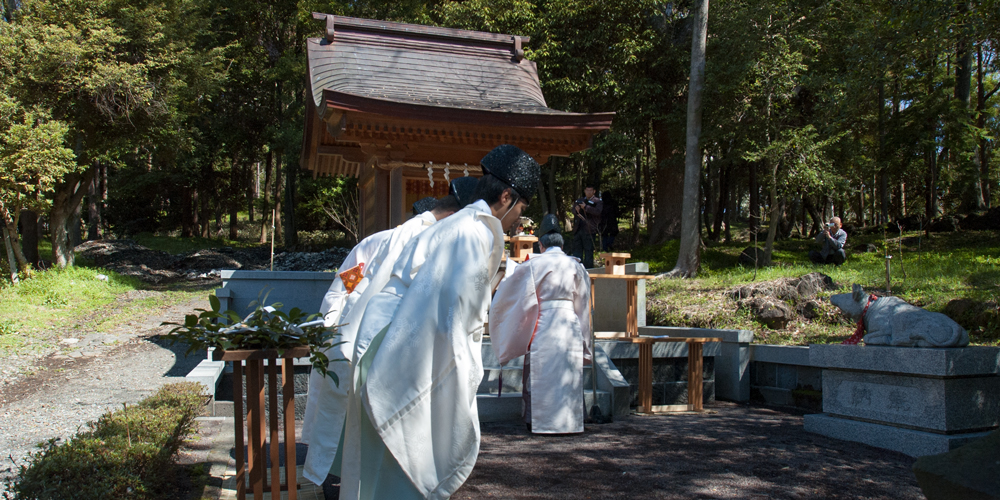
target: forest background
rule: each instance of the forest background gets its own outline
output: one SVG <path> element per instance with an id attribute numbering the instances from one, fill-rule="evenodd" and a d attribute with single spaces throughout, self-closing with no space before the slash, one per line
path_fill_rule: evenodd
<path id="1" fill-rule="evenodd" d="M 536 63 L 549 107 L 576 112 L 618 112 L 611 130 L 595 138 L 592 150 L 544 164 L 541 194 L 529 215 L 553 212 L 565 216 L 584 184 L 593 184 L 618 206 L 621 247 L 659 243 L 680 237 L 687 91 L 691 52 L 690 2 L 547 0 L 386 1 L 106 0 L 0 0 L 0 222 L 10 258 L 23 273 L 39 261 L 38 237 L 48 232 L 56 265 L 72 265 L 74 244 L 85 239 L 152 233 L 237 239 L 240 216 L 256 227 L 262 244 L 273 224 L 279 245 L 294 248 L 301 230 L 341 231 L 349 238 L 353 179 L 312 177 L 298 168 L 307 92 L 304 44 L 324 30 L 312 12 L 453 27 L 530 36 L 525 55 Z M 769 225 L 767 239 L 813 235 L 834 214 L 856 229 L 901 220 L 909 231 L 948 214 L 981 212 L 1000 203 L 996 138 L 1000 136 L 1000 4 L 996 1 L 719 1 L 710 5 L 703 110 L 699 221 L 705 241 L 744 239 Z"/>

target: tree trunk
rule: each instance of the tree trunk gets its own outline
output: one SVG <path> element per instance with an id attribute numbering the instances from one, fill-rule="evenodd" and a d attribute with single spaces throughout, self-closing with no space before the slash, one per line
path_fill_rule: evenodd
<path id="1" fill-rule="evenodd" d="M 0 224 L 7 232 L 10 246 L 9 251 L 12 258 L 11 265 L 12 271 L 16 273 L 17 271 L 26 272 L 28 268 L 28 262 L 22 250 L 20 242 L 18 238 L 19 208 L 10 211 L 6 206 L 0 203 Z"/>
<path id="2" fill-rule="evenodd" d="M 87 240 L 98 240 L 102 239 L 101 228 L 101 200 L 100 196 L 101 192 L 101 178 L 100 171 L 105 167 L 99 163 L 97 167 L 98 172 L 93 179 L 88 185 L 87 195 L 88 217 L 88 223 Z"/>
<path id="3" fill-rule="evenodd" d="M 18 268 L 13 251 L 11 239 L 6 224 L 1 228 L 5 248 L 10 272 L 10 278 L 12 283 L 19 283 L 18 274 Z"/>
<path id="4" fill-rule="evenodd" d="M 194 193 L 194 188 L 189 185 L 182 186 L 181 212 L 182 226 L 181 237 L 188 238 L 194 236 L 194 217 L 192 209 L 192 205 L 196 197 Z"/>
<path id="5" fill-rule="evenodd" d="M 888 222 L 889 218 L 889 194 L 888 179 L 889 175 L 887 161 L 885 151 L 885 110 L 884 87 L 884 78 L 880 77 L 878 91 L 878 148 L 877 152 L 878 174 L 878 194 L 880 202 L 880 208 L 879 217 L 876 221 L 877 224 L 882 224 Z"/>
<path id="6" fill-rule="evenodd" d="M 713 180 L 712 165 L 706 161 L 705 168 L 701 169 L 700 177 L 699 218 L 699 234 L 703 227 L 709 240 L 715 241 L 712 232 L 716 200 L 713 195 L 715 181 Z"/>
<path id="7" fill-rule="evenodd" d="M 727 160 L 720 169 L 719 196 L 712 235 L 714 236 L 712 241 L 718 241 L 721 235 L 722 223 L 728 211 L 730 192 L 729 181 L 731 166 Z"/>
<path id="8" fill-rule="evenodd" d="M 981 136 L 978 141 L 977 156 L 978 170 L 975 177 L 976 203 L 981 209 L 987 209 L 991 207 L 990 159 L 988 154 L 989 142 L 985 136 Z M 977 92 L 976 125 L 979 130 L 984 130 L 986 125 L 986 103 L 989 98 L 1000 89 L 1000 85 L 995 86 L 993 90 L 987 93 L 984 84 L 983 57 L 982 43 L 977 48 Z"/>
<path id="9" fill-rule="evenodd" d="M 643 166 L 643 189 L 644 191 L 642 200 L 643 206 L 642 216 L 640 220 L 640 224 L 648 224 L 649 219 L 652 215 L 653 211 L 653 185 L 654 181 L 651 175 L 650 163 L 651 163 L 651 148 L 648 136 L 644 141 Z M 638 231 L 636 228 L 635 236 L 638 236 Z"/>
<path id="10" fill-rule="evenodd" d="M 677 263 L 669 276 L 688 278 L 696 276 L 700 260 L 700 235 L 698 231 L 698 211 L 700 199 L 698 189 L 701 167 L 703 160 L 700 142 L 702 115 L 702 93 L 704 85 L 705 55 L 709 0 L 701 0 L 700 5 L 694 15 L 692 41 L 691 72 L 688 96 L 687 119 L 687 134 L 685 153 L 684 188 L 681 227 L 681 238 Z"/>
<path id="11" fill-rule="evenodd" d="M 805 210 L 806 210 L 812 220 L 812 225 L 807 236 L 808 237 L 813 237 L 821 231 L 823 221 L 821 215 L 813 202 L 811 196 L 804 196 L 803 201 Z"/>
<path id="12" fill-rule="evenodd" d="M 261 229 L 259 243 L 264 244 L 268 242 L 268 228 L 270 216 L 272 211 L 270 202 L 271 198 L 272 182 L 273 153 L 269 150 L 266 155 L 265 164 L 265 183 L 263 193 L 263 205 L 261 217 Z"/>
<path id="13" fill-rule="evenodd" d="M 38 249 L 39 236 L 38 217 L 36 212 L 29 210 L 23 210 L 19 218 L 21 237 L 21 247 L 26 261 L 33 266 L 40 269 L 40 259 Z"/>
<path id="14" fill-rule="evenodd" d="M 295 162 L 291 162 L 285 165 L 285 194 L 286 216 L 284 220 L 285 237 L 284 241 L 286 247 L 294 248 L 297 244 L 297 230 L 295 217 L 296 195 L 297 167 Z"/>
<path id="15" fill-rule="evenodd" d="M 244 171 L 239 166 L 240 159 L 238 155 L 233 159 L 231 167 L 230 192 L 231 193 L 229 205 L 229 240 L 236 240 L 238 237 L 238 209 L 240 204 L 239 195 L 240 191 L 239 180 L 245 176 L 239 175 Z"/>
<path id="16" fill-rule="evenodd" d="M 653 122 L 655 155 L 657 165 L 656 174 L 656 200 L 652 223 L 649 230 L 649 244 L 659 244 L 669 240 L 679 238 L 681 233 L 681 216 L 684 191 L 684 164 L 675 160 L 679 158 L 679 151 L 675 151 L 668 124 L 664 122 Z M 697 183 L 697 178 L 693 180 Z"/>
<path id="17" fill-rule="evenodd" d="M 70 217 L 67 221 L 67 230 L 69 234 L 71 249 L 83 243 L 82 198 L 81 196 L 81 203 L 76 205 Z M 81 185 L 81 191 L 86 195 L 86 188 Z"/>
<path id="18" fill-rule="evenodd" d="M 781 208 L 777 198 L 777 173 L 778 167 L 776 163 L 771 169 L 771 181 L 770 185 L 769 196 L 771 203 L 769 224 L 764 252 L 763 265 L 769 267 L 772 263 L 772 257 L 773 245 L 777 232 L 778 221 L 781 214 Z"/>
<path id="19" fill-rule="evenodd" d="M 757 162 L 751 162 L 748 164 L 749 184 L 749 199 L 748 204 L 749 212 L 748 216 L 749 222 L 748 224 L 751 235 L 755 234 L 759 231 L 760 219 L 760 206 L 759 193 L 760 189 L 757 177 Z"/>
<path id="20" fill-rule="evenodd" d="M 49 217 L 49 222 L 52 234 L 52 248 L 55 264 L 61 269 L 74 264 L 73 248 L 67 228 L 69 220 L 79 207 L 86 192 L 86 187 L 91 181 L 96 172 L 96 168 L 92 166 L 82 172 L 67 174 L 63 181 L 57 184 Z"/>
<path id="21" fill-rule="evenodd" d="M 282 157 L 280 152 L 276 152 L 274 163 L 274 192 L 272 193 L 274 205 L 274 217 L 273 236 L 275 240 L 281 242 L 283 237 L 282 210 L 282 199 L 281 192 L 283 188 L 283 182 Z"/>

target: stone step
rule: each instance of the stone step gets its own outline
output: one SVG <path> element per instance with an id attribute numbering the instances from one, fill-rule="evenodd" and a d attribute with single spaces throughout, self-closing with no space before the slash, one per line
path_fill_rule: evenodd
<path id="1" fill-rule="evenodd" d="M 520 392 L 505 393 L 498 397 L 494 394 L 477 394 L 477 403 L 480 422 L 491 422 L 513 420 L 518 420 L 522 418 L 522 408 L 523 404 Z M 610 414 L 612 406 L 612 396 L 609 392 L 597 390 L 596 400 L 605 418 Z M 588 416 L 595 400 L 595 394 L 590 390 L 584 390 L 584 411 Z"/>
<path id="2" fill-rule="evenodd" d="M 488 366 L 484 368 L 484 375 L 477 391 L 480 394 L 494 394 L 498 393 L 500 373 L 503 372 L 503 392 L 520 392 L 522 389 L 522 366 Z M 592 387 L 592 370 L 590 366 L 583 366 L 583 385 L 585 390 L 590 390 Z"/>

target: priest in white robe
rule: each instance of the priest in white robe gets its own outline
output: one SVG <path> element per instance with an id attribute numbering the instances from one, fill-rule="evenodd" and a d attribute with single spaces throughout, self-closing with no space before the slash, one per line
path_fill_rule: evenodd
<path id="1" fill-rule="evenodd" d="M 502 253 L 503 231 L 512 228 L 535 190 L 540 170 L 537 163 L 517 147 L 505 145 L 493 150 L 481 161 L 485 174 L 477 186 L 477 201 L 427 230 L 408 244 L 392 270 L 390 279 L 368 305 L 359 327 L 349 408 L 344 437 L 341 499 L 380 499 L 447 498 L 462 485 L 474 466 L 480 441 L 476 394 L 482 376 L 481 341 L 490 295 L 489 281 L 498 269 Z"/>
<path id="2" fill-rule="evenodd" d="M 405 244 L 437 221 L 449 216 L 461 208 L 454 194 L 435 201 L 430 210 L 419 212 L 429 206 L 423 199 L 421 205 L 414 203 L 414 211 L 420 213 L 396 228 L 377 233 L 361 241 L 346 258 L 340 270 L 350 269 L 360 264 L 364 266 L 364 278 L 348 291 L 339 272 L 324 298 L 320 311 L 324 316 L 324 324 L 332 326 L 343 320 L 347 324 L 339 328 L 339 335 L 334 341 L 343 343 L 328 349 L 326 353 L 331 362 L 328 368 L 338 376 L 339 384 L 315 371 L 311 373 L 301 440 L 309 446 L 303 472 L 304 477 L 318 485 L 339 483 L 339 478 L 329 477 L 337 455 L 347 408 L 347 394 L 352 368 L 349 362 L 353 355 L 359 317 L 351 321 L 351 310 L 355 309 L 371 281 L 383 264 L 392 266 Z"/>
<path id="3" fill-rule="evenodd" d="M 578 259 L 567 255 L 562 251 L 563 241 L 556 216 L 551 213 L 544 218 L 540 231 L 539 247 L 542 252 L 517 267 L 499 286 L 491 304 L 489 325 L 491 344 L 502 365 L 523 355 L 523 383 L 524 415 L 529 431 L 542 434 L 563 434 L 584 432 L 583 366 L 591 360 L 590 278 Z"/>

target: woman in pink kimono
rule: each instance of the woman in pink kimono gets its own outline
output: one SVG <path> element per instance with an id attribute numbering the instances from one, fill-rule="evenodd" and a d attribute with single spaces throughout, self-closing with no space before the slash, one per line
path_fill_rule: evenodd
<path id="1" fill-rule="evenodd" d="M 556 217 L 550 214 L 543 220 L 539 245 L 542 252 L 515 268 L 499 287 L 493 299 L 490 312 L 490 331 L 491 343 L 502 365 L 524 354 L 523 390 L 525 420 L 531 432 L 554 434 L 577 433 L 584 431 L 583 365 L 590 362 L 593 347 L 590 343 L 590 279 L 578 259 L 566 255 L 562 249 L 563 242 Z"/>

